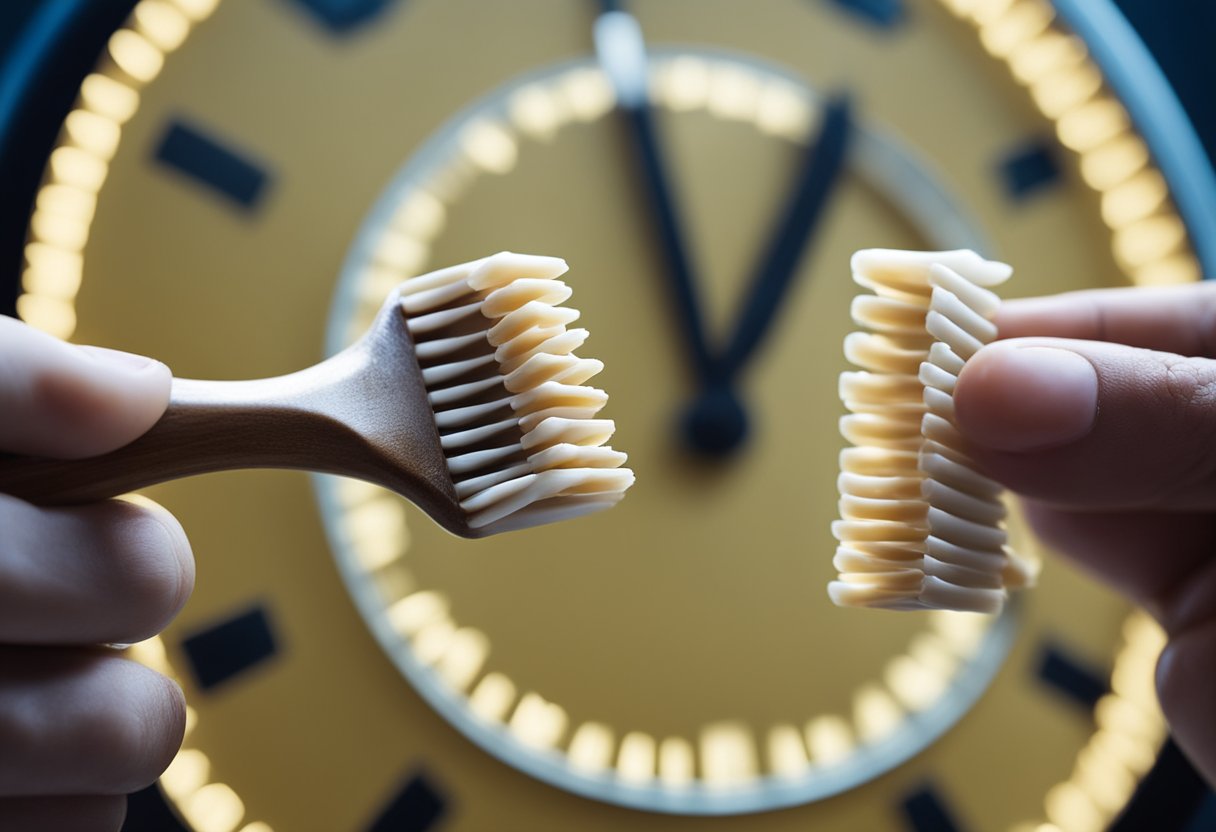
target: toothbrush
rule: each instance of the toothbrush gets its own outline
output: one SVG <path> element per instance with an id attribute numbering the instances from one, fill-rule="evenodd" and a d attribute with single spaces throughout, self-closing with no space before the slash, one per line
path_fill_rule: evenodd
<path id="1" fill-rule="evenodd" d="M 355 477 L 391 489 L 415 503 L 446 530 L 463 537 L 478 537 L 571 518 L 614 506 L 635 480 L 624 455 L 605 444 L 614 432 L 614 422 L 595 417 L 607 401 L 606 393 L 583 384 L 603 369 L 603 362 L 574 355 L 587 338 L 586 329 L 567 329 L 579 312 L 561 305 L 572 292 L 559 278 L 568 268 L 559 258 L 505 252 L 410 279 L 391 292 L 367 333 L 351 347 L 312 367 L 281 377 L 247 381 L 174 380 L 167 412 L 147 433 L 129 445 L 102 456 L 70 461 L 12 456 L 0 457 L 0 491 L 46 506 L 104 499 L 174 478 L 238 468 L 293 468 Z"/>
<path id="2" fill-rule="evenodd" d="M 855 282 L 876 292 L 855 297 L 851 311 L 855 322 L 871 331 L 852 333 L 845 340 L 845 357 L 864 370 L 840 375 L 840 396 L 851 413 L 841 419 L 841 433 L 855 446 L 842 451 L 839 481 L 841 519 L 833 523 L 833 534 L 840 542 L 833 562 L 840 575 L 827 589 L 837 605 L 903 609 L 940 609 L 992 613 L 1002 610 L 1009 589 L 1032 584 L 1035 569 L 1008 549 L 1001 486 L 976 471 L 954 422 L 953 386 L 966 361 L 998 334 L 992 320 L 1000 300 L 989 288 L 1005 281 L 1013 271 L 1008 265 L 984 259 L 972 251 L 920 252 L 873 249 L 856 252 L 851 263 Z"/>

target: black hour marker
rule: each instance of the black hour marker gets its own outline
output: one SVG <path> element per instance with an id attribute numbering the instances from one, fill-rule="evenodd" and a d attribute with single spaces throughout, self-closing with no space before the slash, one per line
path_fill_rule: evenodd
<path id="1" fill-rule="evenodd" d="M 265 608 L 259 606 L 229 619 L 185 639 L 183 647 L 199 688 L 208 690 L 273 657 L 278 650 Z"/>
<path id="2" fill-rule="evenodd" d="M 295 0 L 313 15 L 333 33 L 343 33 L 359 24 L 372 19 L 395 0 Z"/>
<path id="3" fill-rule="evenodd" d="M 1100 698 L 1108 692 L 1109 688 L 1105 676 L 1089 667 L 1082 661 L 1071 655 L 1058 645 L 1049 643 L 1041 646 L 1036 674 L 1039 680 L 1067 698 L 1088 710 L 1092 709 Z"/>
<path id="4" fill-rule="evenodd" d="M 421 772 L 410 777 L 374 823 L 368 828 L 368 832 L 426 832 L 434 828 L 446 811 L 446 799 Z"/>
<path id="5" fill-rule="evenodd" d="M 903 801 L 902 808 L 909 828 L 915 832 L 961 832 L 961 827 L 957 824 L 940 795 L 932 783 L 925 783 L 916 791 L 908 795 Z"/>
<path id="6" fill-rule="evenodd" d="M 864 21 L 879 28 L 890 29 L 894 28 L 903 22 L 905 18 L 905 9 L 904 0 L 833 0 L 834 3 Z"/>
<path id="7" fill-rule="evenodd" d="M 998 168 L 1005 192 L 1011 199 L 1022 200 L 1054 184 L 1060 178 L 1060 171 L 1053 145 L 1046 141 L 1037 140 L 1026 143 L 1007 153 L 999 163 Z"/>
<path id="8" fill-rule="evenodd" d="M 156 151 L 155 159 L 209 188 L 245 209 L 255 209 L 269 179 L 265 170 L 247 156 L 197 128 L 176 120 L 170 126 Z"/>

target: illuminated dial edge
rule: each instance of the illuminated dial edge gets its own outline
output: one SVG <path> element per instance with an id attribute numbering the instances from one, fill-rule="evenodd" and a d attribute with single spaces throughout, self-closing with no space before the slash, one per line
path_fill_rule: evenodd
<path id="1" fill-rule="evenodd" d="M 900 728 L 879 740 L 867 739 L 864 728 L 842 719 L 851 759 L 823 761 L 830 769 L 806 764 L 800 772 L 741 777 L 738 782 L 664 782 L 662 766 L 651 776 L 632 783 L 623 761 L 630 731 L 605 741 L 622 754 L 616 773 L 579 771 L 551 747 L 537 748 L 515 724 L 517 713 L 556 707 L 538 692 L 521 692 L 508 675 L 479 667 L 460 689 L 493 682 L 496 713 L 477 716 L 480 687 L 467 698 L 430 667 L 437 657 L 422 662 L 415 654 L 465 628 L 453 620 L 432 591 L 418 586 L 397 561 L 406 551 L 385 552 L 384 513 L 400 501 L 360 484 L 317 476 L 316 485 L 333 551 L 349 590 L 385 652 L 427 701 L 481 748 L 540 779 L 582 795 L 630 807 L 686 814 L 732 814 L 785 807 L 828 797 L 866 781 L 908 760 L 953 725 L 975 702 L 999 668 L 1012 643 L 1018 607 L 996 621 L 955 668 L 942 696 L 905 719 Z M 411 260 L 401 265 L 401 207 L 410 215 L 411 198 L 451 205 L 478 174 L 509 171 L 522 143 L 531 137 L 510 104 L 523 92 L 557 94 L 568 85 L 579 87 L 596 106 L 547 125 L 544 137 L 551 140 L 566 123 L 597 120 L 612 108 L 611 90 L 594 60 L 573 60 L 537 70 L 507 83 L 450 119 L 411 157 L 371 211 L 348 256 L 331 308 L 327 352 L 337 352 L 362 331 L 385 290 L 426 266 L 431 240 L 442 231 L 442 219 L 425 223 L 425 231 L 405 230 Z M 989 248 L 922 162 L 889 137 L 862 126 L 852 161 L 860 176 L 887 196 L 934 246 L 945 248 Z M 711 87 L 703 100 L 684 101 L 661 81 L 702 65 L 746 71 L 797 90 L 801 107 L 815 109 L 818 98 L 796 74 L 727 50 L 654 50 L 655 102 L 679 110 L 708 109 L 719 117 L 749 122 L 793 142 L 807 142 L 811 127 L 807 118 L 764 119 L 762 106 L 755 115 L 732 111 L 725 101 L 715 106 Z M 374 527 L 342 522 L 343 512 L 365 510 L 373 504 Z M 885 682 L 875 682 L 859 688 L 857 699 L 892 694 Z M 696 768 L 704 752 L 685 740 L 690 765 Z M 412 587 L 408 595 L 380 591 L 386 583 Z M 392 241 L 389 254 L 377 257 L 386 236 Z M 369 557 L 359 550 L 369 547 L 379 552 Z M 387 569 L 391 579 L 374 575 Z"/>
<path id="2" fill-rule="evenodd" d="M 60 241 L 33 228 L 30 235 L 30 244 L 43 244 L 52 262 L 39 262 L 27 247 L 27 267 L 23 276 L 24 300 L 20 308 L 21 315 L 27 322 L 63 337 L 70 337 L 74 326 L 73 302 L 79 287 L 79 273 L 70 260 L 82 254 L 85 243 L 63 245 Z M 1135 263 L 1127 263 L 1136 282 L 1181 282 L 1199 275 L 1185 251 L 1171 250 L 1152 252 L 1152 256 Z M 104 175 L 96 182 L 73 181 L 74 177 L 59 175 L 49 167 L 44 186 L 66 185 L 83 193 L 87 200 L 95 197 L 104 181 Z M 203 19 L 219 0 L 173 0 L 195 21 Z M 116 82 L 133 92 L 152 78 L 140 82 L 113 65 L 95 74 Z M 65 131 L 57 146 L 79 149 L 104 164 L 105 153 L 98 154 Z M 1212 222 L 1189 215 L 1192 235 L 1204 235 L 1216 239 Z M 113 113 L 99 112 L 85 100 L 76 109 L 104 116 L 119 126 L 126 118 L 112 118 Z M 941 0 L 945 5 L 961 15 L 974 5 L 967 0 Z M 1167 221 L 1177 218 L 1174 206 L 1167 202 L 1153 214 Z M 1208 272 L 1216 271 L 1210 257 L 1200 252 Z M 1098 189 L 1106 196 L 1114 196 L 1118 184 Z M 1174 119 L 1174 127 L 1186 133 L 1189 126 Z M 133 22 L 122 30 L 139 33 L 139 25 Z M 1161 155 L 1152 135 L 1146 137 L 1151 147 Z M 1110 223 L 1114 238 L 1124 227 Z M 1156 170 L 1149 161 L 1140 172 Z M 66 254 L 68 259 L 53 260 L 56 254 Z M 87 229 L 91 217 L 79 221 Z M 1059 130 L 1061 119 L 1052 117 Z M 1171 182 L 1177 187 L 1176 177 L 1170 176 Z M 1019 4 L 1002 4 L 1010 9 Z"/>

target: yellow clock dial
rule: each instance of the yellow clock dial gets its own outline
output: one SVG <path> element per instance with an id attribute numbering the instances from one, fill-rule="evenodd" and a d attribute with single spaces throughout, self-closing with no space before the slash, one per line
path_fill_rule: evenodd
<path id="1" fill-rule="evenodd" d="M 144 655 L 182 678 L 193 712 L 186 749 L 163 781 L 170 802 L 195 829 L 363 829 L 406 815 L 452 829 L 652 829 L 921 828 L 937 811 L 978 829 L 1097 828 L 1125 803 L 1163 736 L 1149 673 L 1158 635 L 1118 600 L 1048 554 L 1042 585 L 996 621 L 964 615 L 896 616 L 833 608 L 829 602 L 839 406 L 834 392 L 851 291 L 846 262 L 855 248 L 975 246 L 1016 266 L 1011 295 L 1126 283 L 1195 279 L 1197 270 L 1165 187 L 1095 67 L 1040 2 L 907 2 L 903 25 L 883 30 L 839 4 L 776 0 L 632 4 L 653 51 L 649 80 L 714 344 L 734 326 L 749 276 L 829 93 L 849 92 L 857 125 L 847 165 L 770 333 L 737 382 L 754 426 L 750 442 L 729 459 L 700 459 L 680 445 L 674 424 L 694 392 L 645 200 L 606 78 L 589 56 L 595 3 L 422 0 L 378 5 L 377 23 L 339 33 L 312 2 L 146 2 L 83 92 L 34 219 L 22 314 L 77 339 L 155 354 L 182 376 L 255 377 L 304 367 L 357 332 L 387 287 L 411 274 L 507 248 L 564 255 L 620 434 L 640 480 L 627 501 L 604 516 L 471 544 L 450 538 L 393 497 L 355 482 L 318 481 L 282 471 L 227 474 L 159 486 L 150 493 L 184 520 L 199 559 L 199 589 L 178 623 Z"/>
<path id="2" fill-rule="evenodd" d="M 972 702 L 999 666 L 1016 625 L 1012 616 L 991 630 L 985 618 L 938 615 L 910 637 L 905 624 L 889 619 L 857 642 L 810 636 L 825 622 L 814 589 L 822 565 L 806 551 L 819 546 L 834 503 L 835 402 L 798 389 L 828 390 L 841 362 L 833 344 L 843 337 L 850 287 L 837 272 L 820 276 L 772 351 L 790 355 L 755 391 L 777 413 L 760 412 L 758 445 L 724 464 L 695 459 L 675 443 L 672 417 L 688 390 L 668 309 L 656 292 L 654 252 L 629 181 L 621 182 L 611 87 L 595 62 L 582 61 L 531 73 L 469 108 L 416 152 L 370 217 L 345 266 L 332 325 L 335 349 L 365 330 L 376 298 L 439 251 L 462 251 L 486 238 L 491 248 L 518 239 L 539 250 L 564 244 L 595 256 L 571 278 L 590 299 L 585 320 L 606 335 L 617 398 L 634 415 L 622 433 L 639 459 L 651 461 L 647 487 L 654 496 L 596 526 L 580 524 L 464 549 L 428 530 L 392 496 L 357 484 L 320 483 L 336 551 L 361 611 L 407 677 L 469 736 L 510 763 L 583 794 L 644 808 L 697 813 L 739 812 L 806 801 L 842 791 L 895 766 L 939 736 Z M 673 157 L 683 160 L 746 159 L 733 175 L 714 175 L 694 204 L 720 205 L 698 229 L 716 241 L 745 226 L 739 240 L 698 252 L 738 261 L 773 211 L 756 197 L 777 192 L 821 110 L 810 92 L 789 74 L 723 54 L 682 51 L 654 58 L 651 98 L 673 115 L 667 127 Z M 982 237 L 925 168 L 889 138 L 862 127 L 853 143 L 856 175 L 836 210 L 860 232 L 901 245 L 983 247 Z M 738 304 L 739 276 L 714 268 L 718 319 Z M 396 511 L 410 539 L 386 542 L 383 515 Z M 550 211 L 549 201 L 594 201 L 595 211 Z M 521 195 L 552 188 L 532 211 L 513 211 Z M 607 700 L 602 694 L 624 677 L 635 681 Z M 679 589 L 653 595 L 630 588 L 641 584 Z M 633 246 L 605 228 L 635 230 Z M 836 666 L 835 678 L 826 681 L 814 668 Z M 697 178 L 697 167 L 684 167 L 685 182 Z M 749 557 L 754 540 L 769 550 Z M 571 678 L 571 662 L 587 664 Z M 760 597 L 770 609 L 755 615 Z"/>

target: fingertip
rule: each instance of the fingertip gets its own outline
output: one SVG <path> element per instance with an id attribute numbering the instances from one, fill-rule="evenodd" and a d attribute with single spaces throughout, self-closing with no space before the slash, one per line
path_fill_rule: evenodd
<path id="1" fill-rule="evenodd" d="M 1042 450 L 1078 440 L 1091 431 L 1097 414 L 1098 392 L 1098 374 L 1087 358 L 1068 349 L 1034 345 L 1013 340 L 999 342 L 984 347 L 967 362 L 959 376 L 954 396 L 958 429 L 973 443 L 996 451 L 1023 452 Z"/>
<path id="2" fill-rule="evenodd" d="M 1216 783 L 1216 710 L 1211 706 L 1216 697 L 1216 620 L 1209 620 L 1205 625 L 1188 630 L 1174 637 L 1162 652 L 1157 668 L 1157 686 L 1162 708 L 1176 741 L 1190 759 L 1211 783 Z"/>
<path id="3" fill-rule="evenodd" d="M 172 513 L 154 501 L 145 499 L 143 503 L 149 510 L 151 516 L 163 531 L 167 539 L 167 544 L 178 570 L 176 589 L 166 624 L 180 612 L 192 594 L 196 576 L 196 566 L 190 542 L 182 525 Z"/>
<path id="4" fill-rule="evenodd" d="M 73 346 L 13 320 L 0 321 L 0 384 L 0 408 L 8 418 L 0 421 L 0 448 L 24 454 L 65 458 L 77 458 L 105 453 L 132 442 L 160 418 L 168 404 L 172 376 L 167 366 L 150 358 L 103 348 Z"/>
<path id="5" fill-rule="evenodd" d="M 129 624 L 135 628 L 122 634 L 119 640 L 130 643 L 150 637 L 162 631 L 177 616 L 192 594 L 195 576 L 195 564 L 189 540 L 179 521 L 167 510 L 152 500 L 136 495 L 129 495 L 121 500 L 130 512 L 122 526 L 122 550 L 128 555 L 121 565 L 121 586 L 117 591 L 127 602 L 129 611 L 137 614 Z"/>
<path id="6" fill-rule="evenodd" d="M 187 703 L 183 688 L 176 680 L 161 673 L 150 671 L 155 678 L 155 682 L 162 690 L 162 694 L 149 697 L 150 709 L 147 716 L 152 725 L 147 741 L 148 757 L 144 777 L 136 781 L 138 788 L 149 786 L 168 768 L 179 751 L 184 740 L 187 717 Z"/>
<path id="7" fill-rule="evenodd" d="M 125 656 L 102 656 L 94 672 L 86 681 L 105 697 L 87 712 L 82 712 L 75 740 L 88 760 L 110 760 L 110 765 L 103 767 L 91 766 L 87 774 L 92 781 L 88 785 L 101 794 L 123 794 L 135 792 L 152 784 L 168 767 L 179 750 L 185 734 L 186 704 L 183 690 L 177 682 Z"/>
<path id="8" fill-rule="evenodd" d="M 180 748 L 185 737 L 187 718 L 187 701 L 183 687 L 176 679 L 163 674 L 159 674 L 166 689 L 165 707 L 166 711 L 166 742 L 164 748 L 167 754 L 160 762 L 159 766 L 161 773 L 169 767 Z"/>
<path id="9" fill-rule="evenodd" d="M 46 399 L 63 423 L 59 434 L 49 438 L 57 456 L 74 458 L 105 453 L 127 444 L 146 432 L 163 414 L 169 402 L 172 374 L 166 365 L 151 358 L 104 348 L 74 347 L 75 360 L 61 371 L 49 373 L 43 377 Z"/>

